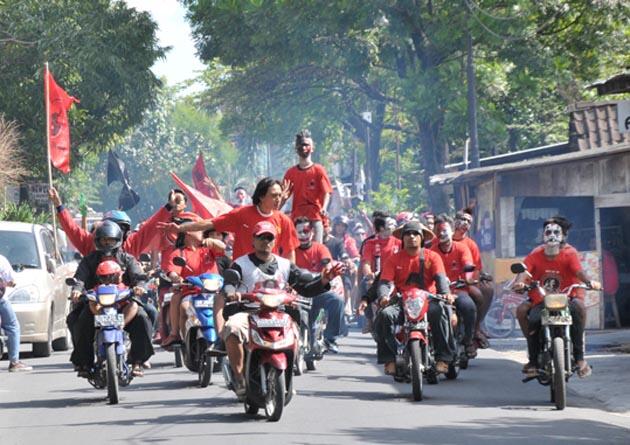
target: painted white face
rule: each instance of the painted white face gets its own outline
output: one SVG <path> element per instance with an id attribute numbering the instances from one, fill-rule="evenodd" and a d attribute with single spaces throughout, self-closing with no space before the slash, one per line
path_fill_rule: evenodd
<path id="1" fill-rule="evenodd" d="M 448 223 L 440 223 L 437 227 L 437 233 L 439 240 L 440 243 L 450 243 L 452 239 L 453 235 L 453 231 L 450 224 Z"/>
<path id="2" fill-rule="evenodd" d="M 544 227 L 543 238 L 543 242 L 547 245 L 558 245 L 564 241 L 564 236 L 561 228 L 558 224 L 552 223 L 548 224 Z"/>
<path id="3" fill-rule="evenodd" d="M 312 241 L 313 235 L 312 228 L 310 223 L 301 223 L 296 226 L 297 237 L 301 244 L 308 244 Z"/>

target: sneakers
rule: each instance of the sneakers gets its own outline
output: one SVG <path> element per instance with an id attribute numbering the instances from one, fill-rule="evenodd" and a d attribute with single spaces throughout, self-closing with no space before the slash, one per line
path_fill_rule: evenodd
<path id="1" fill-rule="evenodd" d="M 32 371 L 33 368 L 20 361 L 15 361 L 17 362 L 11 362 L 8 369 L 9 372 L 27 372 Z"/>
<path id="2" fill-rule="evenodd" d="M 338 354 L 339 352 L 339 348 L 335 340 L 324 339 L 324 344 L 326 348 L 327 352 L 333 353 L 334 354 Z"/>
<path id="3" fill-rule="evenodd" d="M 522 373 L 526 374 L 527 377 L 535 377 L 538 373 L 537 365 L 535 363 L 529 362 L 523 366 Z"/>

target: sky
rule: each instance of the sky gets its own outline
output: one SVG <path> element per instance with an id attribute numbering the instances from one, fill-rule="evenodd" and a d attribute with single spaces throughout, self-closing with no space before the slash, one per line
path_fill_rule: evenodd
<path id="1" fill-rule="evenodd" d="M 167 52 L 166 59 L 157 62 L 152 68 L 153 72 L 159 77 L 166 77 L 168 85 L 174 85 L 185 80 L 195 77 L 198 71 L 203 70 L 204 66 L 196 55 L 190 27 L 185 18 L 185 8 L 176 0 L 126 0 L 127 5 L 141 11 L 148 11 L 159 28 L 157 34 L 160 46 L 172 46 L 171 50 Z"/>

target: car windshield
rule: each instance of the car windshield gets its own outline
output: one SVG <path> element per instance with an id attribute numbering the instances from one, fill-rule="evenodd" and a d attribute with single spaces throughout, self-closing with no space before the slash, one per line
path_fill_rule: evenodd
<path id="1" fill-rule="evenodd" d="M 39 258 L 37 252 L 36 241 L 33 233 L 26 232 L 6 231 L 0 231 L 0 254 L 6 257 L 12 266 L 17 270 L 24 268 L 41 268 Z"/>

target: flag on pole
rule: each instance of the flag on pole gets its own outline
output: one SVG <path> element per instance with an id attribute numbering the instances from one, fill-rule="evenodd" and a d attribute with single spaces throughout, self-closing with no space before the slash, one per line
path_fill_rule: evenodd
<path id="1" fill-rule="evenodd" d="M 121 182 L 123 186 L 119 198 L 119 210 L 128 210 L 134 207 L 140 200 L 139 195 L 132 189 L 124 162 L 111 150 L 110 150 L 108 154 L 107 181 L 108 186 L 115 181 Z"/>
<path id="2" fill-rule="evenodd" d="M 192 170 L 193 186 L 202 193 L 211 198 L 224 201 L 222 196 L 218 187 L 214 182 L 207 174 L 202 153 L 200 152 Z"/>
<path id="3" fill-rule="evenodd" d="M 45 69 L 45 85 L 48 117 L 47 115 L 48 128 L 47 135 L 51 161 L 53 166 L 65 174 L 70 173 L 70 130 L 67 115 L 67 111 L 72 107 L 73 103 L 79 103 L 79 100 L 74 97 L 68 95 L 56 82 L 47 67 Z"/>
<path id="4" fill-rule="evenodd" d="M 180 189 L 187 195 L 192 205 L 193 211 L 205 219 L 213 218 L 228 212 L 232 210 L 232 207 L 223 201 L 218 199 L 211 198 L 202 193 L 201 191 L 189 186 L 180 179 L 175 173 L 171 172 L 171 176 Z"/>

